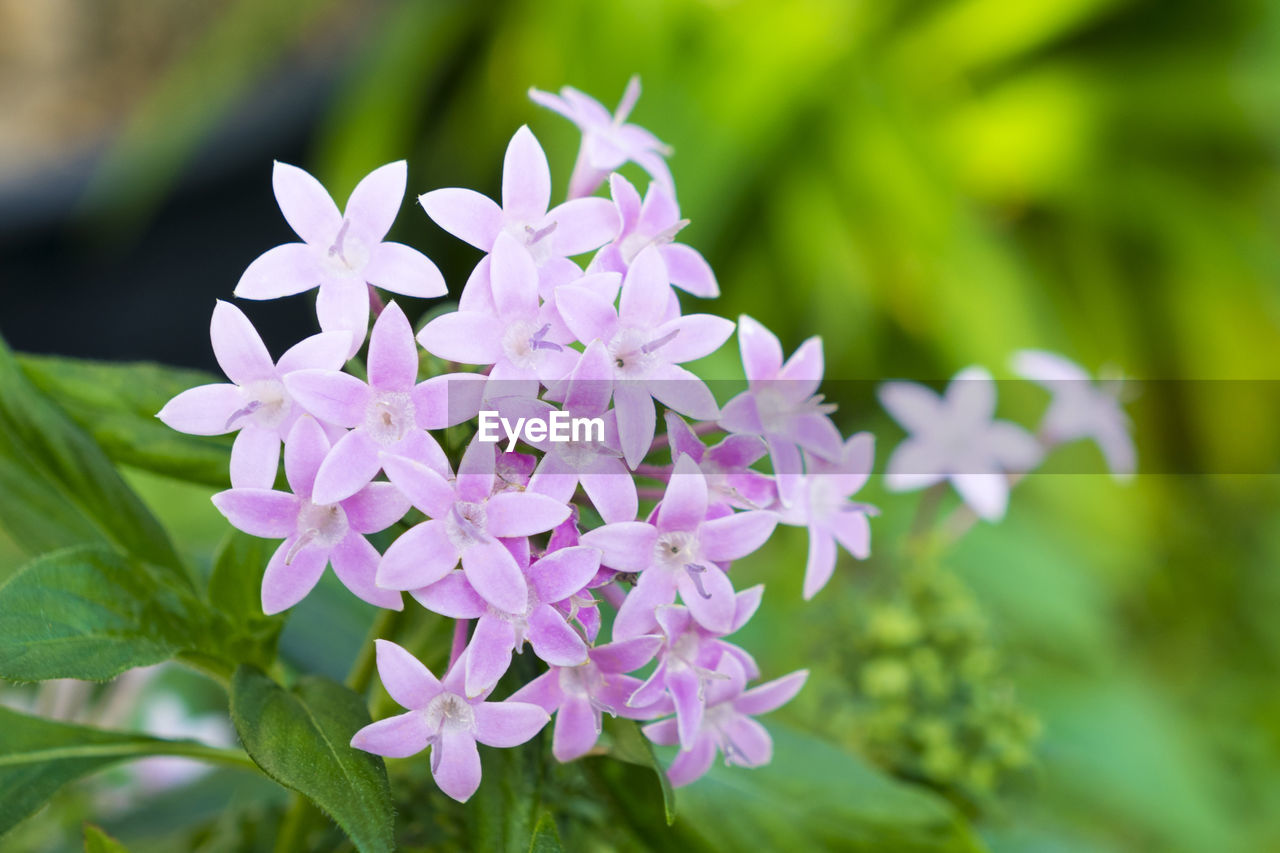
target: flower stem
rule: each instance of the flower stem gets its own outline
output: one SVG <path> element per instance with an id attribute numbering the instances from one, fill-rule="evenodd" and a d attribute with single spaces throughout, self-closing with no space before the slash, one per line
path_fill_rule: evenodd
<path id="1" fill-rule="evenodd" d="M 375 619 L 346 680 L 346 685 L 356 693 L 364 693 L 370 685 L 376 666 L 376 639 L 392 639 L 404 611 L 382 610 Z"/>

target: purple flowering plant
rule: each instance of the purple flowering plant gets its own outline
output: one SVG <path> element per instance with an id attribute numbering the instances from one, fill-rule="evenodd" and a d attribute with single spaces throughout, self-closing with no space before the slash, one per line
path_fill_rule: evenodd
<path id="1" fill-rule="evenodd" d="M 0 619 L 12 619 L 17 602 L 40 607 L 75 571 L 126 591 L 158 578 L 165 593 L 121 602 L 87 598 L 85 624 L 32 625 L 39 641 L 0 655 L 5 678 L 108 678 L 127 668 L 177 656 L 226 683 L 243 751 L 154 742 L 150 750 L 256 767 L 329 814 L 360 850 L 390 849 L 393 829 L 384 758 L 419 763 L 444 796 L 467 803 L 491 774 L 514 772 L 490 756 L 517 749 L 546 751 L 560 764 L 596 757 L 649 764 L 665 789 L 697 783 L 718 757 L 743 773 L 772 761 L 774 741 L 758 718 L 786 704 L 804 688 L 808 670 L 765 675 L 739 635 L 765 600 L 765 586 L 744 584 L 736 567 L 764 548 L 781 524 L 808 532 L 808 562 L 771 569 L 770 596 L 812 599 L 828 585 L 843 553 L 867 559 L 878 509 L 858 498 L 874 471 L 874 437 L 865 430 L 842 436 L 823 392 L 823 341 L 811 337 L 792 352 L 756 318 L 727 319 L 705 310 L 722 289 L 705 258 L 686 242 L 666 145 L 629 119 L 641 89 L 633 78 L 614 113 L 574 88 L 529 97 L 575 123 L 583 135 L 566 200 L 555 204 L 547 156 L 528 126 L 515 130 L 502 165 L 500 202 L 463 187 L 430 190 L 417 201 L 437 226 L 483 253 L 452 309 L 416 326 L 392 296 L 445 297 L 446 283 L 434 263 L 414 248 L 385 240 L 407 194 L 406 162 L 378 167 L 360 182 L 341 211 L 315 177 L 277 162 L 272 181 L 280 211 L 301 240 L 267 250 L 246 269 L 233 293 L 248 301 L 286 297 L 316 288 L 317 333 L 273 359 L 244 311 L 218 301 L 210 327 L 213 350 L 228 381 L 182 390 L 157 415 L 166 426 L 191 437 L 233 434 L 228 487 L 212 497 L 214 505 L 236 531 L 202 595 L 168 546 L 149 546 L 138 521 L 111 528 L 111 550 L 54 556 L 50 572 L 0 589 Z M 1035 433 L 996 417 L 996 383 L 982 367 L 964 369 L 941 394 L 910 381 L 885 383 L 879 400 L 908 435 L 889 457 L 883 485 L 890 491 L 955 488 L 963 503 L 942 528 L 950 536 L 1005 515 L 1011 488 L 1061 442 L 1091 437 L 1119 477 L 1133 472 L 1135 456 L 1126 418 L 1115 396 L 1061 356 L 1028 350 L 1015 356 L 1014 370 L 1053 392 L 1048 415 Z M 352 595 L 380 611 L 347 685 L 286 672 L 274 651 L 283 615 L 309 595 L 329 567 Z M 745 386 L 721 399 L 689 365 L 720 350 L 736 335 Z M 643 192 L 616 170 L 636 163 L 651 179 Z M 428 355 L 452 365 L 453 372 L 424 376 Z M 236 578 L 257 590 L 252 600 L 227 592 Z"/>

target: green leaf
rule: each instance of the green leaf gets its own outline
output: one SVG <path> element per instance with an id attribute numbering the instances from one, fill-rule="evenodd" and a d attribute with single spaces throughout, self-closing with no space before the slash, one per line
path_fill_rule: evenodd
<path id="1" fill-rule="evenodd" d="M 19 546 L 34 555 L 77 543 L 109 543 L 152 564 L 169 570 L 178 582 L 189 587 L 191 582 L 163 528 L 120 476 L 102 450 L 55 405 L 30 383 L 11 351 L 0 340 L 0 523 Z"/>
<path id="2" fill-rule="evenodd" d="M 493 749 L 481 747 L 483 770 L 480 787 L 468 802 L 466 810 L 469 843 L 477 850 L 522 853 L 528 849 L 532 837 L 536 834 L 535 819 L 539 805 L 540 756 L 544 751 L 537 745 L 540 738 L 532 743 L 509 749 Z"/>
<path id="3" fill-rule="evenodd" d="M 138 734 L 112 732 L 32 717 L 0 707 L 0 836 L 34 812 L 62 786 L 73 780 L 123 760 L 153 755 L 180 755 L 251 767 L 242 752 L 218 749 L 190 742 L 167 741 Z"/>
<path id="4" fill-rule="evenodd" d="M 818 740 L 774 725 L 770 727 L 776 745 L 771 764 L 758 768 L 727 767 L 718 760 L 701 780 L 679 791 L 681 814 L 687 817 L 678 822 L 676 828 L 713 849 L 841 850 L 948 851 L 972 851 L 984 849 L 963 819 L 947 801 L 926 791 L 893 780 L 840 749 Z M 733 816 L 729 819 L 696 819 L 708 815 Z"/>
<path id="5" fill-rule="evenodd" d="M 615 718 L 610 718 L 606 721 L 605 730 L 609 738 L 609 754 L 613 757 L 625 762 L 652 769 L 656 775 L 661 789 L 665 816 L 668 825 L 672 825 L 676 817 L 676 798 L 664 768 L 658 760 L 651 743 L 642 733 L 638 724 L 633 721 Z"/>
<path id="6" fill-rule="evenodd" d="M 249 755 L 271 778 L 308 798 L 338 824 L 362 853 L 393 850 L 393 817 L 391 795 L 382 759 L 351 747 L 348 742 L 357 730 L 371 722 L 366 706 L 359 696 L 336 682 L 315 676 L 301 678 L 293 691 L 286 691 L 255 666 L 241 665 L 231 683 L 231 710 L 236 729 Z"/>
<path id="7" fill-rule="evenodd" d="M 156 415 L 171 398 L 190 388 L 219 381 L 216 377 L 199 371 L 179 369 L 151 363 L 109 363 L 60 357 L 20 355 L 17 360 L 34 386 L 55 400 L 74 422 L 86 431 L 112 461 L 184 480 L 224 488 L 229 486 L 228 459 L 231 440 L 230 436 L 192 436 L 175 431 L 157 419 Z"/>
<path id="8" fill-rule="evenodd" d="M 201 602 L 164 586 L 147 565 L 99 546 L 80 546 L 48 554 L 29 563 L 0 588 L 0 677 L 18 682 L 62 678 L 108 680 L 126 669 L 162 662 L 191 647 L 208 618 Z"/>
<path id="9" fill-rule="evenodd" d="M 225 538 L 216 555 L 208 587 L 208 601 L 217 612 L 219 646 L 231 660 L 255 663 L 267 669 L 274 659 L 278 640 L 285 621 L 285 615 L 266 616 L 262 610 L 260 590 L 264 569 L 279 543 L 250 536 L 232 529 Z"/>
<path id="10" fill-rule="evenodd" d="M 548 812 L 543 812 L 534 830 L 529 848 L 529 853 L 562 853 L 563 848 L 553 815 Z"/>
<path id="11" fill-rule="evenodd" d="M 128 849 L 120 842 L 108 835 L 100 828 L 91 824 L 84 824 L 84 847 L 85 853 L 129 853 Z"/>

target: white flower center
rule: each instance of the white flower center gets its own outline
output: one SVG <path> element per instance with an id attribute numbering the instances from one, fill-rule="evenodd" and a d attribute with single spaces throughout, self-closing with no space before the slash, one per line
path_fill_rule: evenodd
<path id="1" fill-rule="evenodd" d="M 286 565 L 290 565 L 298 552 L 308 547 L 332 548 L 347 535 L 349 528 L 348 520 L 344 510 L 339 504 L 318 505 L 308 501 L 300 507 L 296 522 L 297 539 L 286 556 Z"/>
<path id="2" fill-rule="evenodd" d="M 246 419 L 257 425 L 268 428 L 278 427 L 292 410 L 292 403 L 282 383 L 277 379 L 265 379 L 248 383 L 239 389 L 245 404 L 227 419 L 227 429 L 237 425 L 243 426 Z"/>
<path id="3" fill-rule="evenodd" d="M 383 445 L 391 445 L 401 440 L 407 432 L 416 425 L 414 405 L 409 392 L 377 392 L 367 409 L 363 426 L 367 433 L 377 442 Z"/>
<path id="4" fill-rule="evenodd" d="M 666 568 L 672 569 L 683 568 L 686 564 L 699 562 L 696 535 L 690 532 L 676 531 L 661 533 L 655 546 L 655 559 L 658 564 Z"/>
<path id="5" fill-rule="evenodd" d="M 369 259 L 370 252 L 363 242 L 349 233 L 349 221 L 344 220 L 333 242 L 324 254 L 324 265 L 330 272 L 342 276 L 351 276 L 363 270 Z"/>
<path id="6" fill-rule="evenodd" d="M 492 541 L 486 530 L 487 515 L 484 503 L 458 502 L 452 506 L 446 518 L 447 533 L 451 541 L 459 548 Z"/>
<path id="7" fill-rule="evenodd" d="M 474 730 L 475 722 L 475 713 L 473 707 L 460 695 L 443 691 L 430 701 L 423 711 L 429 729 L 441 733 L 463 731 L 469 732 Z"/>
<path id="8" fill-rule="evenodd" d="M 655 337 L 652 332 L 648 332 L 637 329 L 622 329 L 613 338 L 607 347 L 609 355 L 613 362 L 616 377 L 624 379 L 638 379 L 645 378 L 653 368 L 667 362 L 657 353 L 676 336 L 677 332 Z"/>

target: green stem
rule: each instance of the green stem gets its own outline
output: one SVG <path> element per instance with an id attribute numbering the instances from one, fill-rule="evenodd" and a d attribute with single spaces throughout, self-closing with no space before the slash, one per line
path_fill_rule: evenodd
<path id="1" fill-rule="evenodd" d="M 240 750 L 214 747 L 192 742 L 154 740 L 131 743 L 105 744 L 88 744 L 32 751 L 0 756 L 0 767 L 43 761 L 97 757 L 141 758 L 159 755 L 179 756 L 258 771 L 258 767 L 246 753 Z"/>
<path id="2" fill-rule="evenodd" d="M 275 853 L 293 853 L 298 850 L 304 835 L 304 828 L 309 809 L 306 799 L 301 794 L 293 793 L 291 797 L 290 804 L 282 820 L 273 849 Z"/>
<path id="3" fill-rule="evenodd" d="M 405 611 L 383 610 L 375 619 L 346 679 L 347 686 L 356 693 L 362 694 L 369 688 L 376 665 L 376 639 L 392 639 Z"/>

